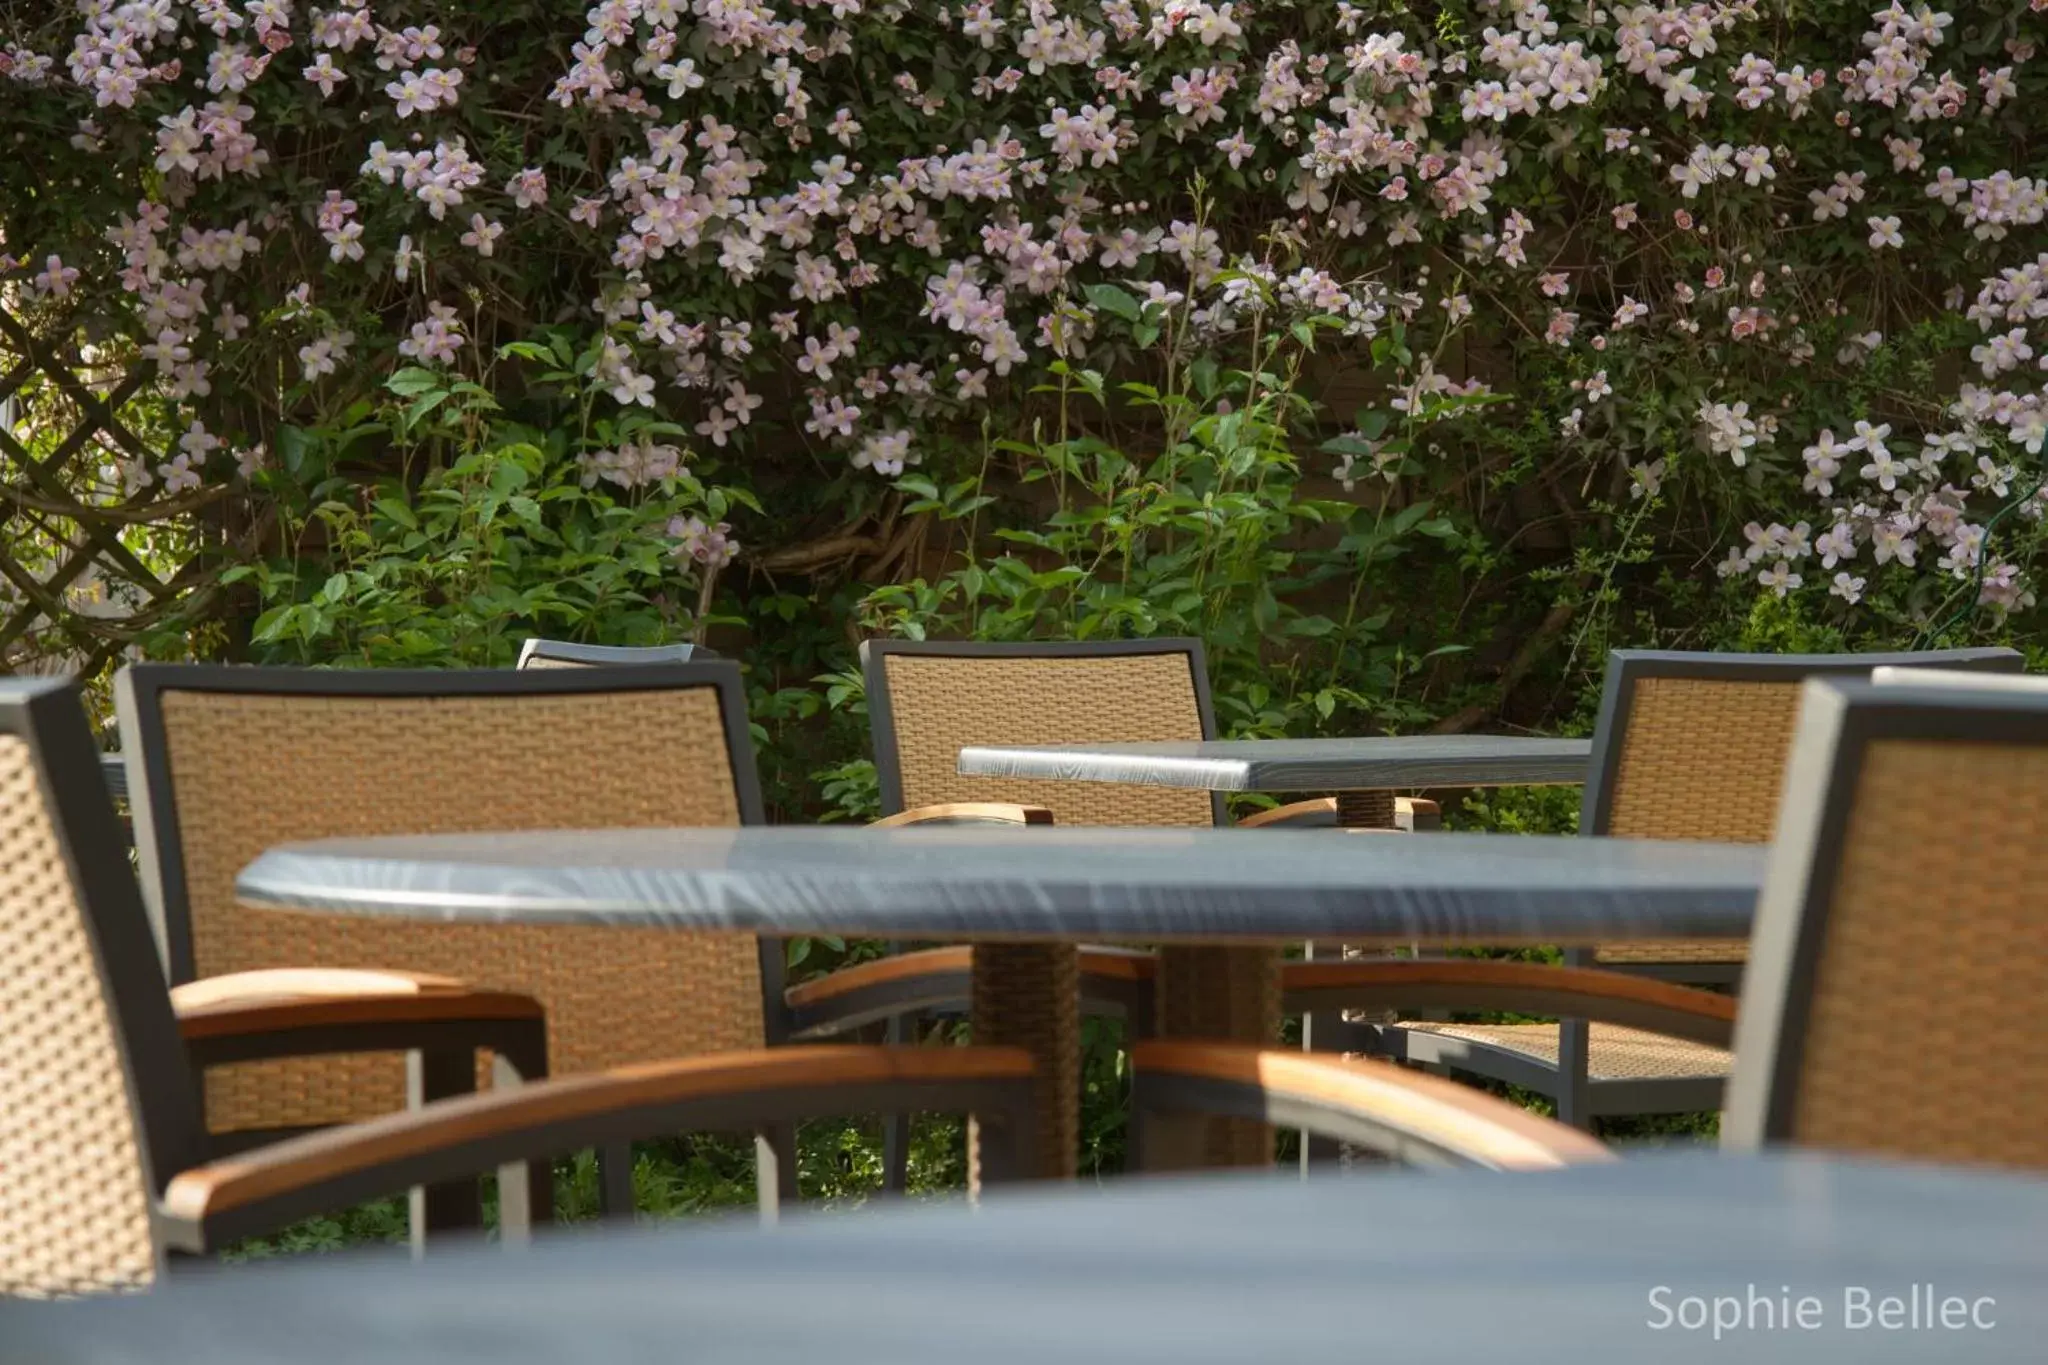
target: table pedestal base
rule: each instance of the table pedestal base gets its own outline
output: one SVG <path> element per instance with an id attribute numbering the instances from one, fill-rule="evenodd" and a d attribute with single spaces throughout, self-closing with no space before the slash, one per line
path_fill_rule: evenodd
<path id="1" fill-rule="evenodd" d="M 1335 798 L 1338 824 L 1345 828 L 1391 829 L 1396 825 L 1396 804 L 1394 792 L 1385 790 L 1338 791 Z"/>
<path id="2" fill-rule="evenodd" d="M 1169 946 L 1159 949 L 1155 1033 L 1157 1037 L 1235 1041 L 1270 1046 L 1278 1039 L 1280 1016 L 1279 953 L 1269 947 Z M 1238 1119 L 1171 1118 L 1161 1115 L 1148 1120 L 1148 1145 L 1161 1170 L 1240 1166 L 1269 1167 L 1273 1159 L 1273 1131 L 1268 1124 Z"/>
<path id="3" fill-rule="evenodd" d="M 1080 1059 L 1078 950 L 1071 944 L 1023 943 L 980 943 L 973 946 L 971 1022 L 974 1043 L 1021 1047 L 1031 1052 L 1037 1069 L 1034 1096 L 1039 1131 L 1033 1148 L 1039 1178 L 1072 1179 L 1078 1162 Z M 979 1144 L 970 1126 L 969 1147 L 969 1183 L 979 1185 Z"/>

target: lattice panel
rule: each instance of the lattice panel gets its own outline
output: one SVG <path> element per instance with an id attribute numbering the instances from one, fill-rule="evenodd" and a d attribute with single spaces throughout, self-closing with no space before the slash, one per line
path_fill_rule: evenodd
<path id="1" fill-rule="evenodd" d="M 214 486 L 167 498 L 158 480 L 130 492 L 114 467 L 125 461 L 154 471 L 168 456 L 136 431 L 135 409 L 150 400 L 155 368 L 149 361 L 118 365 L 89 353 L 74 325 L 42 328 L 0 305 L 0 673 L 59 669 L 95 674 L 147 629 L 192 606 L 194 592 L 213 576 L 201 563 L 219 543 L 194 514 L 230 491 Z M 144 525 L 178 530 L 155 538 L 154 567 L 121 539 L 123 530 Z M 165 565 L 164 546 L 178 546 Z"/>

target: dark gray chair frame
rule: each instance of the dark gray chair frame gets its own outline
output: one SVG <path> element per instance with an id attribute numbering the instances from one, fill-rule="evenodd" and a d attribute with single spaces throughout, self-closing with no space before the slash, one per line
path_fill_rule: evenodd
<path id="1" fill-rule="evenodd" d="M 515 666 L 524 669 L 535 659 L 596 666 L 617 666 L 682 663 L 720 659 L 720 655 L 702 646 L 691 643 L 639 647 L 598 645 L 531 637 L 524 641 Z"/>
<path id="2" fill-rule="evenodd" d="M 1990 647 L 1924 652 L 1815 655 L 1732 654 L 1620 650 L 1610 654 L 1597 723 L 1589 781 L 1582 797 L 1580 831 L 1591 836 L 1607 834 L 1623 749 L 1623 739 L 1637 684 L 1646 678 L 1789 683 L 1810 677 L 1857 678 L 1885 665 L 2012 673 L 2021 671 L 2025 662 L 2017 650 Z M 1486 1043 L 1392 1028 L 1348 1029 L 1346 1035 L 1356 1047 L 1435 1068 L 1463 1070 L 1553 1097 L 1563 1122 L 1586 1128 L 1595 1117 L 1704 1111 L 1721 1108 L 1727 1084 L 1720 1076 L 1595 1080 L 1588 1075 L 1590 1032 L 1588 1019 L 1568 1017 L 1561 1021 L 1558 1066 Z M 1745 974 L 1741 963 L 1600 963 L 1599 969 L 1678 983 L 1736 989 Z M 1594 949 L 1576 948 L 1565 951 L 1566 966 L 1593 967 Z M 1444 1006 L 1464 1007 L 1461 1001 L 1445 1000 Z"/>
<path id="3" fill-rule="evenodd" d="M 409 1150 L 223 1208 L 188 1214 L 160 1203 L 180 1175 L 205 1175 L 221 1151 L 205 1127 L 197 1068 L 173 1013 L 153 928 L 128 863 L 76 682 L 43 679 L 0 682 L 0 732 L 23 737 L 45 787 L 60 844 L 94 948 L 139 1130 L 147 1188 L 159 1205 L 153 1221 L 161 1249 L 202 1255 L 236 1240 L 413 1185 L 457 1193 L 468 1176 L 466 1204 L 451 1200 L 436 1228 L 475 1226 L 481 1221 L 474 1176 L 512 1163 L 529 1162 L 526 1186 L 500 1185 L 506 1220 L 543 1224 L 552 1205 L 551 1167 L 536 1157 L 677 1132 L 755 1128 L 763 1134 L 775 1170 L 763 1172 L 763 1207 L 774 1209 L 781 1172 L 794 1170 L 795 1151 L 780 1138 L 800 1118 L 902 1109 L 959 1108 L 985 1115 L 982 1169 L 990 1180 L 1029 1175 L 1030 1081 L 1024 1079 L 898 1077 L 805 1083 L 669 1098 L 554 1118 L 544 1115 L 429 1150 Z M 353 1130 L 388 1124 L 377 1120 L 299 1136 L 269 1148 L 262 1155 L 346 1153 Z M 734 750 L 735 783 L 744 811 L 760 818 L 750 747 Z M 717 669 L 722 704 L 739 702 L 737 667 L 703 664 Z M 181 687 L 198 673 L 154 668 L 141 681 Z M 394 689 L 452 675 L 373 675 Z M 541 1097 L 560 1082 L 538 1080 L 515 1094 Z M 672 669 L 646 677 L 645 686 L 674 681 Z M 744 725 L 744 709 L 729 705 L 726 713 Z M 639 681 L 608 673 L 605 684 Z M 763 1004 L 775 1020 L 779 996 Z M 518 676 L 494 671 L 468 680 Z"/>
<path id="4" fill-rule="evenodd" d="M 1807 689 L 1776 840 L 1753 931 L 1753 954 L 1736 1032 L 1738 1063 L 1730 1084 L 1721 1142 L 1733 1151 L 1793 1142 L 1815 975 L 1821 964 L 1845 841 L 1863 765 L 1874 742 L 1901 740 L 2048 747 L 2048 694 L 1831 680 Z"/>

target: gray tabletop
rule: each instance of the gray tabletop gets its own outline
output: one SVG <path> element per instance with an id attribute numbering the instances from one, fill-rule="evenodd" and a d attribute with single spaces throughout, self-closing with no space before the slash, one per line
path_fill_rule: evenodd
<path id="1" fill-rule="evenodd" d="M 243 870 L 236 885 L 242 899 L 261 906 L 450 920 L 610 923 L 750 931 L 768 935 L 845 934 L 910 938 L 1156 941 L 1283 941 L 1332 938 L 1361 943 L 1573 943 L 1643 938 L 1747 936 L 1766 858 L 1759 846 L 1564 837 L 1447 834 L 1417 837 L 1226 829 L 995 828 L 975 826 L 920 829 L 793 827 L 448 835 L 325 841 L 272 848 Z"/>
<path id="2" fill-rule="evenodd" d="M 1544 1174 L 1377 1174 L 1299 1184 L 1251 1176 L 1022 1193 L 980 1208 L 898 1208 L 808 1216 L 767 1231 L 731 1225 L 556 1238 L 519 1255 L 464 1248 L 427 1259 L 329 1257 L 199 1271 L 146 1298 L 58 1305 L 0 1304 L 0 1361 L 39 1365 L 668 1365 L 734 1361 L 851 1365 L 1086 1362 L 1529 1365 L 1600 1362 L 2039 1362 L 2048 1324 L 2048 1182 L 2011 1176 L 1789 1159 L 1735 1159 L 1697 1154 Z M 1748 1295 L 1815 1304 L 1792 1327 L 1766 1323 Z M 1931 1285 L 1936 1327 L 1910 1327 L 1909 1299 L 1927 1303 Z M 1715 1298 L 1743 1321 L 1714 1334 Z"/>
<path id="3" fill-rule="evenodd" d="M 1587 776 L 1591 746 L 1590 740 L 1481 735 L 1387 737 L 965 747 L 959 752 L 958 772 L 972 776 L 1091 781 L 1229 791 L 1279 792 L 1406 789 L 1583 783 Z"/>

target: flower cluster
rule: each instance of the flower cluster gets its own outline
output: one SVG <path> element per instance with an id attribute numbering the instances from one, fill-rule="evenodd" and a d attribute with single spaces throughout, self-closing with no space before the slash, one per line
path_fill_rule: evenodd
<path id="1" fill-rule="evenodd" d="M 1435 6 L 1431 23 L 1389 7 L 1160 0 L 562 0 L 557 34 L 503 34 L 486 11 L 400 0 L 81 0 L 76 21 L 0 36 L 0 95 L 89 149 L 120 211 L 82 238 L 8 242 L 39 305 L 82 308 L 82 283 L 114 281 L 173 400 L 204 399 L 222 373 L 298 379 L 272 406 L 338 400 L 381 366 L 464 366 L 520 328 L 580 325 L 596 344 L 587 393 L 609 415 L 652 413 L 699 440 L 695 451 L 638 437 L 579 452 L 587 478 L 630 490 L 675 477 L 686 463 L 779 447 L 884 479 L 943 456 L 995 403 L 1019 404 L 1053 361 L 1094 363 L 1128 341 L 1101 301 L 1120 297 L 1210 345 L 1234 331 L 1334 318 L 1348 353 L 1384 366 L 1395 410 L 1415 416 L 1513 370 L 1526 405 L 1552 401 L 1559 456 L 1610 468 L 1615 494 L 1654 500 L 1675 480 L 1706 481 L 1768 508 L 1729 557 L 1728 573 L 1842 611 L 1929 573 L 1968 582 L 2000 609 L 2031 602 L 2026 565 L 1996 547 L 2036 516 L 2048 403 L 2038 359 L 2048 352 L 2048 182 L 2016 163 L 2027 112 L 2048 90 L 2037 71 L 2038 12 L 1957 17 L 1925 5 L 1823 2 L 1795 21 L 1751 0 L 1676 0 L 1597 7 L 1491 0 Z M 183 489 L 264 432 L 190 445 L 151 476 Z M 1466 330 L 1517 339 L 1516 367 L 1453 357 Z M 699 564 L 731 554 L 722 527 L 677 530 Z M 1962 367 L 1943 387 L 1900 379 L 1909 362 L 1945 376 Z"/>

